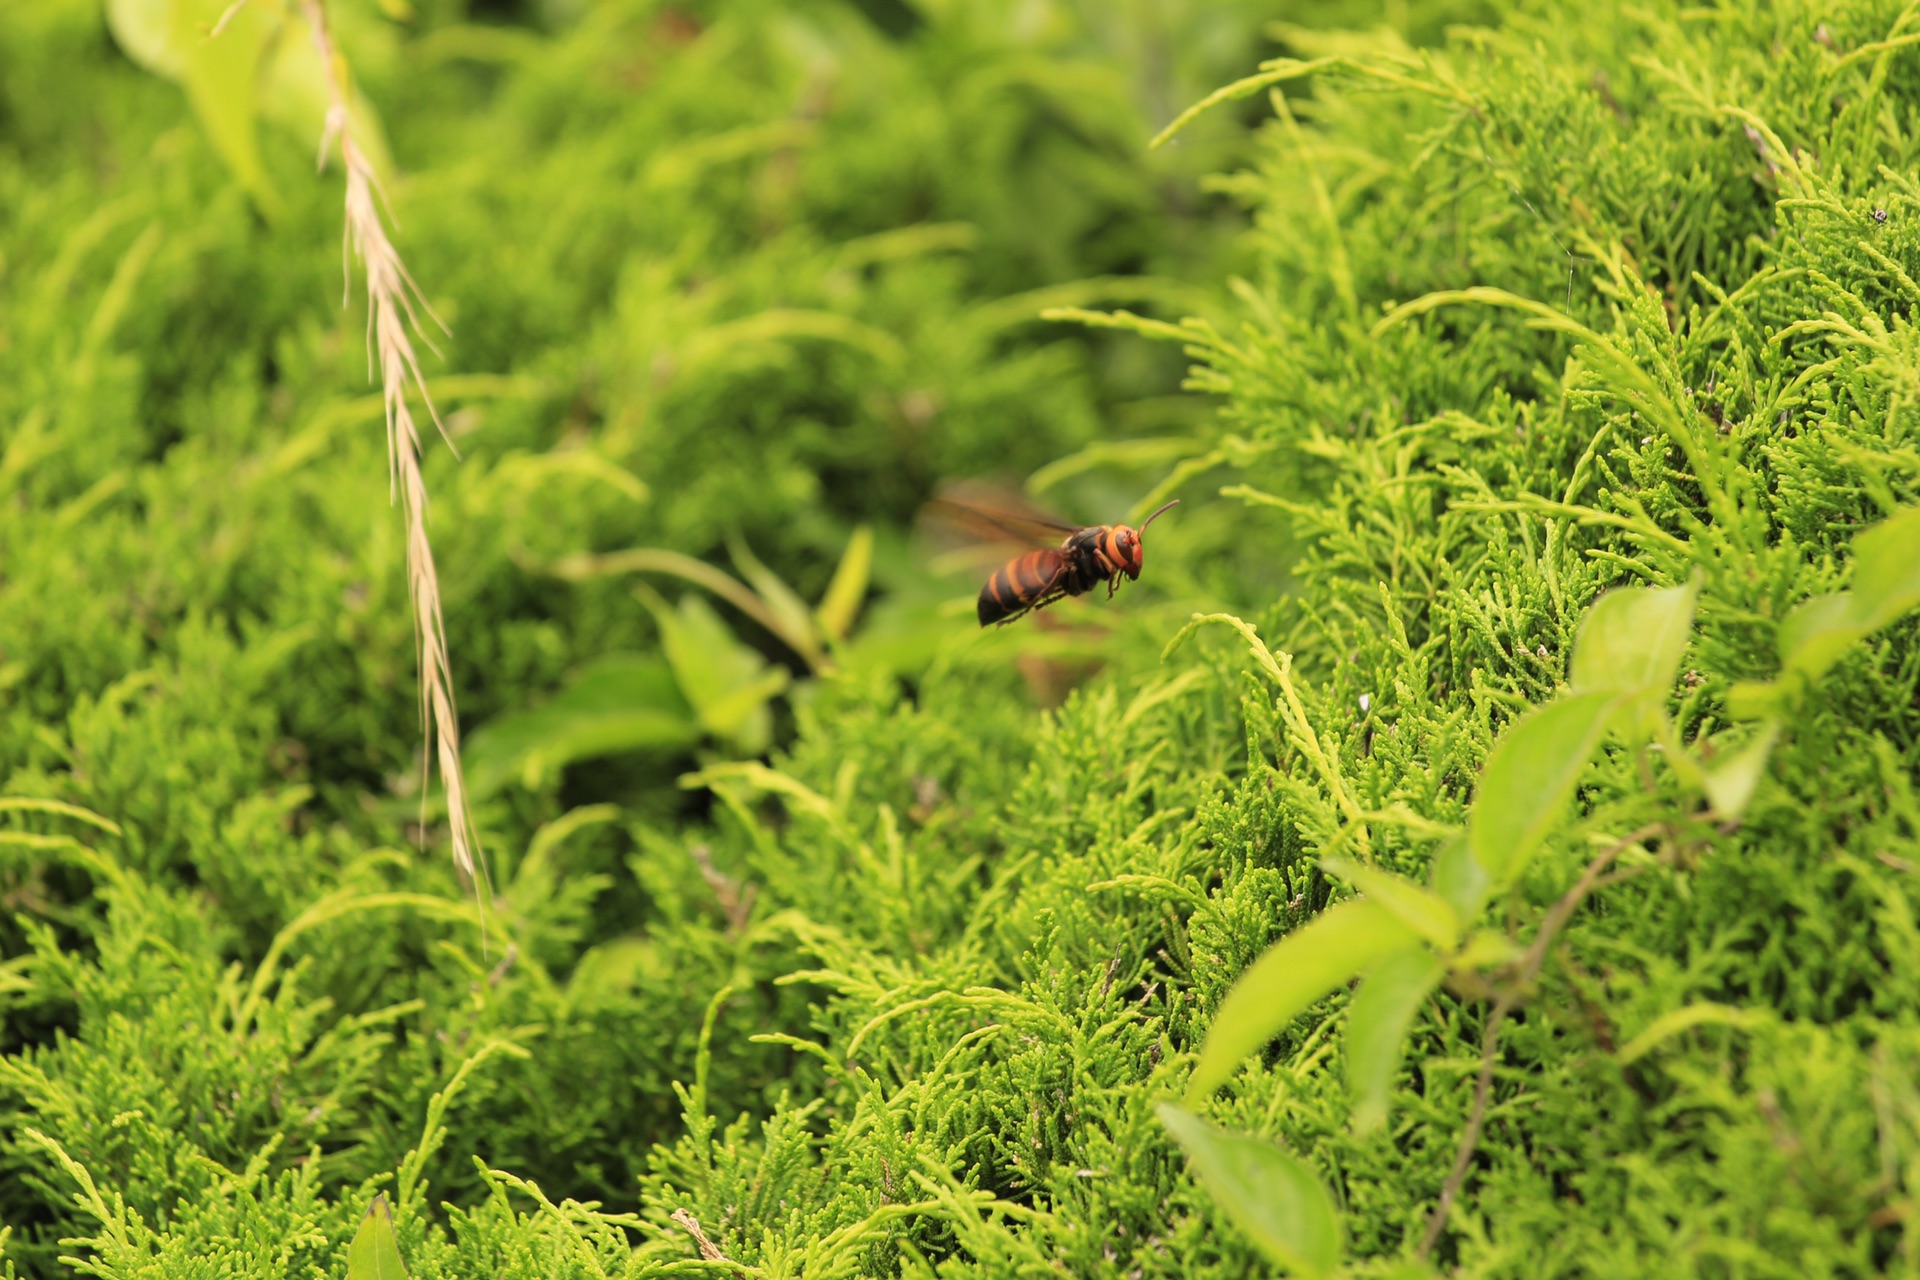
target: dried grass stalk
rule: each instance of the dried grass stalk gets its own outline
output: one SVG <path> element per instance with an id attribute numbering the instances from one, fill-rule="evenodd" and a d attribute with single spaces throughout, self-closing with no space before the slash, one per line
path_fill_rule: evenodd
<path id="1" fill-rule="evenodd" d="M 407 526 L 408 583 L 418 643 L 421 713 L 427 751 L 435 750 L 446 793 L 454 862 L 470 883 L 479 884 L 479 856 L 459 754 L 459 731 L 435 564 L 427 530 L 428 497 L 420 466 L 421 444 L 406 392 L 411 380 L 444 438 L 445 432 L 427 390 L 409 330 L 430 344 L 420 323 L 420 311 L 439 323 L 388 237 L 376 203 L 378 176 L 356 139 L 348 107 L 347 69 L 333 47 L 322 0 L 299 0 L 323 64 L 330 97 L 319 153 L 321 169 L 337 144 L 346 180 L 343 246 L 350 295 L 352 257 L 364 265 L 368 303 L 369 364 L 377 359 L 383 394 L 388 441 L 391 491 L 402 503 Z M 422 785 L 428 776 L 423 759 Z"/>

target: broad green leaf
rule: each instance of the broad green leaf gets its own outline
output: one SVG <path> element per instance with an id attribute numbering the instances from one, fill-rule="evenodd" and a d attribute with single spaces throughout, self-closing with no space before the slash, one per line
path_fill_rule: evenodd
<path id="1" fill-rule="evenodd" d="M 1521 951 L 1518 945 L 1504 933 L 1489 929 L 1474 933 L 1459 951 L 1449 958 L 1449 967 L 1455 971 L 1489 968 L 1508 964 L 1519 958 Z"/>
<path id="2" fill-rule="evenodd" d="M 1856 537 L 1853 543 L 1853 593 L 1860 623 L 1870 632 L 1880 630 L 1920 604 L 1920 506 L 1905 509 Z"/>
<path id="3" fill-rule="evenodd" d="M 155 75 L 180 83 L 210 143 L 264 212 L 276 213 L 280 203 L 262 165 L 255 124 L 256 96 L 262 59 L 277 30 L 285 25 L 280 6 L 259 0 L 232 14 L 217 38 L 209 35 L 227 9 L 227 0 L 106 0 L 106 19 L 116 41 L 132 60 Z"/>
<path id="4" fill-rule="evenodd" d="M 1434 858 L 1430 877 L 1433 891 L 1450 903 L 1463 924 L 1477 917 L 1485 903 L 1491 886 L 1491 880 L 1486 870 L 1472 854 L 1465 836 L 1454 836 L 1446 841 Z"/>
<path id="5" fill-rule="evenodd" d="M 108 27 L 115 41 L 133 62 L 149 72 L 165 79 L 178 81 L 185 73 L 187 62 L 184 42 L 173 18 L 178 0 L 106 0 L 105 13 Z"/>
<path id="6" fill-rule="evenodd" d="M 790 675 L 784 668 L 772 667 L 705 707 L 702 713 L 702 720 L 716 736 L 740 740 L 762 741 L 765 735 L 751 724 L 755 717 L 765 713 L 767 702 L 785 692 L 790 683 Z"/>
<path id="7" fill-rule="evenodd" d="M 278 195 L 269 185 L 259 152 L 256 115 L 286 127 L 306 151 L 318 145 L 331 99 L 326 70 L 304 18 L 295 8 L 269 0 L 254 0 L 230 16 L 217 38 L 209 35 L 227 9 L 229 0 L 105 0 L 106 18 L 115 40 L 133 61 L 155 75 L 182 84 L 207 136 L 235 176 L 268 212 L 278 207 Z M 382 178 L 393 172 L 390 154 L 378 117 L 358 87 L 349 88 L 348 107 L 354 138 Z"/>
<path id="8" fill-rule="evenodd" d="M 742 539 L 729 539 L 729 550 L 736 566 L 758 595 L 777 624 L 780 637 L 788 646 L 811 661 L 819 657 L 820 647 L 815 632 L 812 611 L 802 598 L 753 554 L 749 546 Z"/>
<path id="9" fill-rule="evenodd" d="M 844 640 L 850 631 L 865 599 L 870 580 L 875 545 L 872 526 L 862 525 L 855 530 L 816 611 L 816 620 L 824 633 L 836 640 Z"/>
<path id="10" fill-rule="evenodd" d="M 258 2 L 248 4 L 230 19 L 219 36 L 210 38 L 207 33 L 220 19 L 227 5 L 219 0 L 176 0 L 175 30 L 183 48 L 185 64 L 181 82 L 207 136 L 238 181 L 251 193 L 263 211 L 276 214 L 280 205 L 278 193 L 270 185 L 260 156 L 256 124 L 257 90 L 263 55 L 282 20 L 277 6 Z"/>
<path id="11" fill-rule="evenodd" d="M 1403 923 L 1440 950 L 1450 950 L 1459 940 L 1461 924 L 1457 911 L 1446 899 L 1410 881 L 1391 873 L 1338 858 L 1321 858 L 1322 869 L 1344 880 L 1384 907 Z"/>
<path id="12" fill-rule="evenodd" d="M 383 1192 L 374 1198 L 348 1250 L 346 1280 L 406 1280 L 407 1273 L 402 1261 L 386 1196 Z"/>
<path id="13" fill-rule="evenodd" d="M 1765 719 L 1779 714 L 1790 707 L 1789 688 L 1785 681 L 1743 681 L 1732 684 L 1727 693 L 1728 712 L 1737 720 Z"/>
<path id="14" fill-rule="evenodd" d="M 1857 536 L 1853 543 L 1853 590 L 1815 597 L 1801 604 L 1784 619 L 1779 630 L 1779 647 L 1785 667 L 1815 679 L 1832 667 L 1852 644 L 1886 626 L 1920 604 L 1920 507 L 1906 509 Z"/>
<path id="15" fill-rule="evenodd" d="M 880 597 L 864 612 L 862 624 L 845 649 L 844 660 L 849 669 L 913 676 L 927 669 L 944 647 L 950 646 L 956 632 L 955 615 L 942 615 L 934 603 L 888 595 Z"/>
<path id="16" fill-rule="evenodd" d="M 1769 756 L 1781 730 L 1779 722 L 1771 722 L 1747 745 L 1717 761 L 1705 771 L 1705 789 L 1715 811 L 1724 817 L 1737 818 L 1743 813 L 1764 773 Z"/>
<path id="17" fill-rule="evenodd" d="M 1587 612 L 1580 625 L 1571 666 L 1571 685 L 1576 693 L 1633 693 L 1668 690 L 1674 681 L 1689 638 L 1698 589 L 1696 583 L 1674 588 L 1632 588 L 1612 590 L 1601 596 Z"/>
<path id="18" fill-rule="evenodd" d="M 1795 608 L 1782 621 L 1778 635 L 1779 650 L 1785 667 L 1816 679 L 1833 666 L 1850 646 L 1869 633 L 1869 629 L 1860 624 L 1853 592 L 1840 592 L 1811 598 Z"/>
<path id="19" fill-rule="evenodd" d="M 1443 960 L 1425 948 L 1414 947 L 1387 958 L 1364 979 L 1350 1006 L 1345 1046 L 1348 1085 L 1353 1099 L 1351 1118 L 1356 1131 L 1368 1132 L 1385 1121 L 1393 1078 L 1412 1019 L 1447 971 Z"/>
<path id="20" fill-rule="evenodd" d="M 668 753 L 681 751 L 698 741 L 702 730 L 667 665 L 655 656 L 611 653 L 586 666 L 555 698 L 534 709 L 501 716 L 480 726 L 464 745 L 463 758 L 470 792 L 482 799 L 516 780 L 533 787 L 574 761 L 630 751 L 655 750 Z"/>
<path id="21" fill-rule="evenodd" d="M 1190 1100 L 1202 1099 L 1229 1078 L 1243 1059 L 1280 1031 L 1311 1004 L 1416 940 L 1418 935 L 1384 907 L 1365 898 L 1340 902 L 1272 946 L 1243 973 L 1212 1018 L 1187 1095 Z"/>
<path id="22" fill-rule="evenodd" d="M 1173 1103 L 1160 1103 L 1156 1110 L 1162 1123 L 1185 1150 L 1200 1181 L 1230 1218 L 1269 1258 L 1307 1280 L 1329 1277 L 1339 1264 L 1341 1247 L 1339 1219 L 1332 1199 L 1313 1171 L 1270 1141 L 1222 1131 Z"/>
<path id="23" fill-rule="evenodd" d="M 676 608 L 670 608 L 651 590 L 642 586 L 635 591 L 650 607 L 660 631 L 662 648 L 681 689 L 705 730 L 753 756 L 764 750 L 771 737 L 771 715 L 766 702 L 785 688 L 786 675 L 769 672 L 762 655 L 739 642 L 704 598 L 691 594 L 682 598 Z"/>
<path id="24" fill-rule="evenodd" d="M 1519 876 L 1565 808 L 1580 775 L 1596 751 L 1621 700 L 1613 692 L 1569 695 L 1525 714 L 1503 734 L 1487 761 L 1469 818 L 1468 839 L 1472 853 L 1497 885 L 1510 884 Z"/>

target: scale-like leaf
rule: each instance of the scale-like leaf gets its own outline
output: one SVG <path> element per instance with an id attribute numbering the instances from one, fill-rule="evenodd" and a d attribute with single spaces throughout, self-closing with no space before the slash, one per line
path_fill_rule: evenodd
<path id="1" fill-rule="evenodd" d="M 1623 1066 L 1635 1062 L 1665 1040 L 1685 1030 L 1704 1025 L 1719 1025 L 1750 1029 L 1766 1025 L 1773 1017 L 1771 1011 L 1764 1009 L 1744 1009 L 1713 1002 L 1701 1002 L 1670 1011 L 1657 1018 L 1646 1028 L 1618 1050 L 1617 1059 Z"/>
<path id="2" fill-rule="evenodd" d="M 1340 1223 L 1332 1199 L 1316 1175 L 1304 1164 L 1269 1141 L 1220 1130 L 1175 1104 L 1163 1103 L 1157 1107 L 1158 1117 L 1187 1153 L 1197 1175 L 1232 1221 L 1272 1260 L 1308 1280 L 1331 1276 L 1341 1257 Z"/>

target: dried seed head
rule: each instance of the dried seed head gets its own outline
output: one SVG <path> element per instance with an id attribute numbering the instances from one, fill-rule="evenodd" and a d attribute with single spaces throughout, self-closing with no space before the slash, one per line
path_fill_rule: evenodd
<path id="1" fill-rule="evenodd" d="M 385 231 L 377 205 L 378 178 L 365 152 L 358 146 L 346 102 L 345 70 L 334 49 L 320 0 L 301 0 L 301 7 L 327 75 L 329 102 L 318 155 L 322 167 L 336 145 L 345 177 L 343 264 L 350 292 L 352 259 L 358 258 L 364 268 L 368 306 L 367 346 L 370 366 L 377 364 L 383 394 L 392 495 L 401 503 L 407 527 L 407 571 L 418 646 L 423 747 L 436 757 L 447 798 L 452 852 L 457 869 L 477 891 L 483 878 L 459 753 L 459 732 L 436 569 L 427 529 L 428 496 L 420 466 L 421 443 L 406 392 L 411 382 L 444 438 L 446 433 L 429 395 L 411 338 L 416 334 L 429 344 L 419 317 L 422 311 L 439 324 Z"/>

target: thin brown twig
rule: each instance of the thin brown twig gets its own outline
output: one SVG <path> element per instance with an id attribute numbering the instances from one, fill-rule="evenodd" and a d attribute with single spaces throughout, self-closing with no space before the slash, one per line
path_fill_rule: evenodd
<path id="1" fill-rule="evenodd" d="M 414 333 L 432 347 L 419 319 L 422 311 L 440 324 L 388 237 L 377 206 L 379 179 L 366 152 L 359 144 L 348 107 L 347 71 L 330 37 L 323 0 L 299 0 L 324 69 L 330 98 L 318 158 L 323 169 L 330 149 L 337 144 L 345 176 L 345 216 L 343 254 L 351 288 L 351 259 L 357 256 L 364 267 L 369 310 L 367 338 L 370 364 L 377 358 L 383 394 L 389 450 L 390 493 L 402 503 L 406 521 L 408 580 L 419 657 L 423 756 L 435 755 L 447 796 L 451 844 L 456 867 L 478 891 L 483 875 L 459 753 L 459 730 L 436 568 L 427 530 L 428 496 L 420 465 L 421 443 L 406 393 L 411 381 L 444 439 L 445 430 L 432 403 L 412 341 Z M 429 762 L 423 758 L 423 803 Z"/>
<path id="2" fill-rule="evenodd" d="M 219 37 L 225 30 L 230 23 L 247 4 L 249 0 L 234 0 L 225 8 L 208 33 L 207 39 L 213 39 Z"/>
<path id="3" fill-rule="evenodd" d="M 1518 998 L 1517 988 L 1502 995 L 1490 1015 L 1484 1032 L 1480 1065 L 1473 1102 L 1454 1162 L 1429 1221 L 1419 1249 L 1419 1256 L 1423 1258 L 1429 1254 L 1444 1228 L 1451 1205 L 1459 1193 L 1483 1127 L 1490 1100 L 1492 1078 L 1499 1031 L 1508 1013 Z"/>
<path id="4" fill-rule="evenodd" d="M 1584 899 L 1609 879 L 1604 875 L 1608 866 L 1629 848 L 1667 830 L 1665 823 L 1650 823 L 1621 838 L 1590 860 L 1575 884 L 1550 907 L 1531 946 L 1512 971 L 1489 1016 L 1483 1036 L 1481 1059 L 1472 1106 L 1454 1161 L 1429 1220 L 1418 1253 L 1425 1259 L 1444 1230 L 1450 1208 L 1461 1190 L 1484 1125 L 1490 1102 L 1499 1031 L 1511 1010 L 1524 997 L 1545 964 L 1556 935 Z"/>
<path id="5" fill-rule="evenodd" d="M 671 1220 L 680 1226 L 691 1236 L 703 1260 L 731 1265 L 730 1261 L 718 1247 L 706 1236 L 697 1220 L 685 1207 L 676 1209 L 669 1215 Z M 742 1272 L 735 1270 L 735 1276 L 742 1276 Z"/>
<path id="6" fill-rule="evenodd" d="M 750 883 L 744 885 L 718 869 L 707 846 L 699 843 L 688 850 L 703 878 L 714 894 L 728 921 L 730 937 L 744 933 L 750 921 L 752 910 L 757 894 L 757 886 Z"/>

